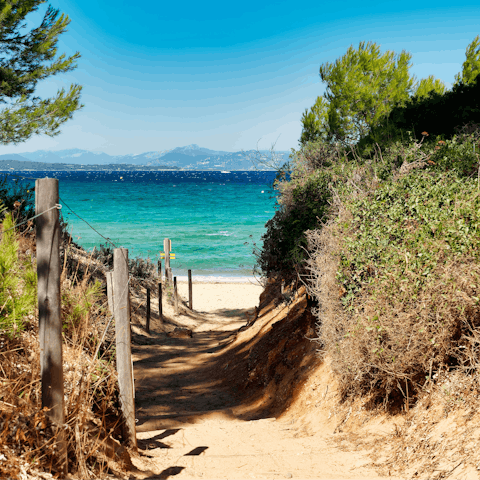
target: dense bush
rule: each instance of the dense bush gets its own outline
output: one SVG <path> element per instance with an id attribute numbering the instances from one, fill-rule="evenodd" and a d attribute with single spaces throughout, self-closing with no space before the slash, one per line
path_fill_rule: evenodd
<path id="1" fill-rule="evenodd" d="M 100 262 L 110 269 L 113 269 L 113 247 L 106 243 L 101 245 L 93 251 L 93 257 Z"/>
<path id="2" fill-rule="evenodd" d="M 280 275 L 286 278 L 297 274 L 306 255 L 306 249 L 307 243 L 305 235 L 306 231 L 317 227 L 326 214 L 328 207 L 328 177 L 320 173 L 307 178 L 302 185 L 296 185 L 291 192 L 293 202 L 290 206 L 280 205 L 273 218 L 266 223 L 266 233 L 262 236 L 263 248 L 257 260 L 257 265 L 265 276 L 273 276 Z"/>
<path id="3" fill-rule="evenodd" d="M 318 300 L 319 338 L 323 349 L 333 357 L 332 368 L 337 373 L 344 396 L 370 393 L 372 399 L 385 402 L 401 398 L 414 399 L 422 387 L 437 370 L 459 365 L 470 368 L 479 346 L 474 333 L 480 326 L 480 195 L 478 177 L 478 159 L 472 147 L 478 137 L 471 135 L 434 145 L 415 143 L 394 146 L 379 155 L 371 170 L 364 168 L 362 182 L 370 188 L 352 188 L 353 169 L 338 187 L 340 212 L 323 230 L 307 233 L 313 255 L 309 263 L 311 274 L 311 290 Z M 385 180 L 381 182 L 376 174 L 379 170 L 383 172 Z"/>
<path id="4" fill-rule="evenodd" d="M 16 222 L 19 223 L 23 220 L 34 215 L 35 207 L 34 188 L 24 183 L 18 179 L 13 179 L 7 175 L 5 175 L 0 181 L 0 202 L 3 204 L 7 211 L 14 212 Z"/>
<path id="5" fill-rule="evenodd" d="M 148 259 L 144 259 L 140 257 L 137 257 L 132 259 L 129 258 L 129 272 L 133 277 L 144 279 L 154 275 L 155 271 L 155 265 Z M 100 247 L 93 252 L 93 258 L 99 261 L 109 268 L 113 270 L 113 252 L 114 248 L 109 244 L 101 244 Z"/>
<path id="6" fill-rule="evenodd" d="M 390 142 L 400 140 L 404 141 L 408 139 L 408 132 L 411 132 L 414 138 L 421 139 L 424 131 L 428 132 L 431 140 L 435 143 L 439 140 L 451 139 L 455 135 L 459 133 L 459 128 L 467 124 L 474 125 L 480 125 L 480 74 L 471 84 L 465 85 L 461 83 L 454 85 L 453 89 L 442 94 L 432 91 L 428 96 L 414 97 L 404 104 L 394 107 L 387 117 L 377 126 L 371 129 L 370 133 L 360 141 L 358 147 L 364 154 L 372 149 L 375 142 L 385 146 Z"/>
<path id="7" fill-rule="evenodd" d="M 262 237 L 263 244 L 262 248 L 257 254 L 257 263 L 256 268 L 266 277 L 280 276 L 289 279 L 303 272 L 306 255 L 307 240 L 304 232 L 318 227 L 329 216 L 330 200 L 332 193 L 329 186 L 332 181 L 331 175 L 327 168 L 339 162 L 343 152 L 335 147 L 327 146 L 321 142 L 309 144 L 296 153 L 289 165 L 290 169 L 289 175 L 284 175 L 278 179 L 275 185 L 280 194 L 277 204 L 276 212 L 273 218 L 266 223 L 266 232 Z"/>

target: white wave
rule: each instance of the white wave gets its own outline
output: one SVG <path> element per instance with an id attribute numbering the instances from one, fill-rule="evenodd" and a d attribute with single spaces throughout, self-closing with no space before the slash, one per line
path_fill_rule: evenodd
<path id="1" fill-rule="evenodd" d="M 219 231 L 221 232 L 206 234 L 208 236 L 230 236 L 234 234 L 227 232 L 229 231 Z"/>

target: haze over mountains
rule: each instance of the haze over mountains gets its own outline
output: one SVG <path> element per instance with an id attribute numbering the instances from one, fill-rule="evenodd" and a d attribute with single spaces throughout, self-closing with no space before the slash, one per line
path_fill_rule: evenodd
<path id="1" fill-rule="evenodd" d="M 37 162 L 53 164 L 61 164 L 74 168 L 81 165 L 92 165 L 101 166 L 125 164 L 135 166 L 150 166 L 158 168 L 162 166 L 193 170 L 201 169 L 216 170 L 252 170 L 256 168 L 251 160 L 260 154 L 269 154 L 268 150 L 257 152 L 253 150 L 236 152 L 214 151 L 194 144 L 184 147 L 178 147 L 172 150 L 157 151 L 115 156 L 100 152 L 92 152 L 76 148 L 56 151 L 48 151 L 42 150 L 17 154 L 8 154 L 0 155 L 0 162 L 5 164 L 5 161 L 26 162 L 30 163 L 27 168 L 31 169 L 32 162 Z M 275 152 L 286 163 L 290 152 Z M 258 169 L 270 169 L 259 165 Z"/>

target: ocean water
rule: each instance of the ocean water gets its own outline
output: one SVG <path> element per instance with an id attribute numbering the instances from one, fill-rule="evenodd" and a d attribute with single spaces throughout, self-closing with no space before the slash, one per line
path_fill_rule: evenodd
<path id="1" fill-rule="evenodd" d="M 88 250 L 107 242 L 73 213 L 70 209 L 89 223 L 97 231 L 120 247 L 128 248 L 130 258 L 139 256 L 150 259 L 156 263 L 163 248 L 163 238 L 169 238 L 172 243 L 172 252 L 176 254 L 176 259 L 171 261 L 173 274 L 183 279 L 190 268 L 195 280 L 218 278 L 220 280 L 241 281 L 251 277 L 254 264 L 253 243 L 260 245 L 266 222 L 273 216 L 275 200 L 272 188 L 275 172 L 261 172 L 239 171 L 227 173 L 206 171 L 116 172 L 28 172 L 28 176 L 40 178 L 47 176 L 58 178 L 63 215 L 74 241 Z"/>

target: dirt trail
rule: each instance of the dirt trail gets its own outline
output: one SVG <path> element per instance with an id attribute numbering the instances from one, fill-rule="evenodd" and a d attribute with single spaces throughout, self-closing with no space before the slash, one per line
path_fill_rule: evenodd
<path id="1" fill-rule="evenodd" d="M 194 286 L 194 312 L 182 308 L 182 314 L 174 317 L 171 305 L 164 308 L 165 322 L 161 323 L 154 317 L 151 324 L 151 334 L 147 336 L 139 326 L 133 326 L 133 349 L 136 395 L 137 436 L 140 455 L 132 460 L 136 468 L 135 476 L 140 479 L 176 478 L 181 479 L 243 479 L 258 478 L 271 479 L 294 478 L 341 479 L 380 478 L 374 471 L 366 466 L 370 461 L 365 452 L 343 452 L 334 441 L 332 427 L 324 427 L 325 415 L 299 415 L 299 410 L 294 409 L 279 417 L 268 417 L 267 410 L 258 408 L 259 404 L 247 399 L 245 391 L 236 382 L 232 369 L 237 362 L 245 361 L 241 338 L 234 333 L 252 317 L 262 288 L 254 285 L 198 284 Z M 192 329 L 193 337 L 176 338 L 166 335 L 176 326 Z M 180 293 L 186 298 L 186 285 L 179 285 Z M 158 311 L 154 300 L 151 311 Z"/>

